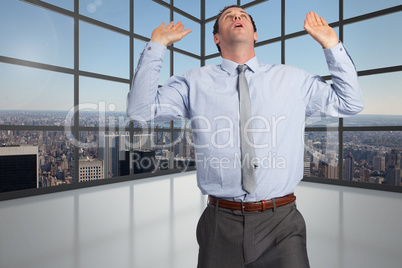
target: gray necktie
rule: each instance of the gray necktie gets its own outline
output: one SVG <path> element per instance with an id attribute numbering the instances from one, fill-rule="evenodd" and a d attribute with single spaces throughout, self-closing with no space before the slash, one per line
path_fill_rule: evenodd
<path id="1" fill-rule="evenodd" d="M 248 136 L 245 128 L 247 122 L 249 126 L 251 125 L 249 121 L 251 117 L 251 107 L 249 91 L 248 84 L 245 75 L 246 65 L 238 65 L 239 73 L 239 83 L 238 81 L 239 88 L 240 110 L 240 134 L 241 144 L 242 166 L 242 177 L 243 189 L 249 193 L 251 193 L 256 189 L 256 184 L 255 169 L 258 167 L 251 163 L 255 157 L 255 153 L 254 144 L 252 133 Z M 249 127 L 246 129 L 251 129 Z"/>

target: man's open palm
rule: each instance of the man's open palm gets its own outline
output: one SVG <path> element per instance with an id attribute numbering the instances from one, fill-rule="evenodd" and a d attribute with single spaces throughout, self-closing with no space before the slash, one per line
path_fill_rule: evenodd
<path id="1" fill-rule="evenodd" d="M 306 19 L 304 22 L 304 28 L 324 49 L 331 48 L 338 44 L 339 42 L 338 38 L 334 29 L 330 27 L 324 19 L 319 17 L 317 13 L 310 12 L 306 14 Z"/>
<path id="2" fill-rule="evenodd" d="M 192 31 L 189 29 L 184 30 L 184 26 L 180 21 L 175 24 L 172 20 L 165 28 L 165 24 L 164 22 L 152 32 L 151 39 L 152 42 L 156 42 L 164 45 L 167 46 L 180 40 L 189 33 Z"/>

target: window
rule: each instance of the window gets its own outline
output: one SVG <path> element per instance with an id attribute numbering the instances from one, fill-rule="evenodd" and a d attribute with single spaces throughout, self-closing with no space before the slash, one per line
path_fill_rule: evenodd
<path id="1" fill-rule="evenodd" d="M 256 55 L 260 61 L 273 64 L 280 63 L 298 66 L 331 82 L 322 51 L 303 29 L 305 14 L 311 10 L 316 11 L 334 27 L 356 64 L 366 108 L 358 115 L 345 119 L 312 118 L 306 119 L 304 171 L 305 180 L 310 181 L 396 191 L 401 191 L 402 113 L 400 106 L 402 79 L 402 59 L 399 49 L 402 44 L 402 36 L 394 34 L 402 21 L 402 6 L 399 1 L 391 0 L 382 1 L 344 0 L 319 1 L 271 0 L 226 1 L 223 5 L 218 1 L 206 0 L 189 1 L 133 0 L 111 1 L 2 0 L 0 4 L 0 35 L 8 38 L 0 38 L 0 87 L 2 91 L 0 102 L 0 151 L 7 149 L 8 155 L 1 152 L 0 157 L 15 156 L 18 163 L 30 165 L 29 171 L 37 174 L 33 181 L 19 181 L 12 187 L 0 187 L 0 199 L 4 199 L 37 194 L 36 188 L 45 188 L 54 191 L 121 181 L 128 178 L 141 178 L 146 173 L 156 174 L 194 169 L 194 149 L 191 144 L 191 128 L 188 121 L 160 122 L 143 125 L 129 121 L 125 113 L 125 100 L 139 55 L 154 29 L 162 22 L 181 20 L 192 32 L 189 37 L 168 48 L 164 58 L 159 84 L 163 84 L 172 75 L 180 75 L 190 69 L 207 64 L 220 64 L 220 56 L 213 41 L 212 30 L 216 15 L 224 5 L 241 4 L 253 17 L 257 25 L 258 40 L 256 44 Z"/>
<path id="2" fill-rule="evenodd" d="M 337 32 L 351 55 L 356 65 L 363 94 L 365 108 L 360 114 L 335 121 L 329 118 L 315 119 L 309 118 L 306 123 L 306 130 L 305 180 L 360 187 L 397 191 L 402 191 L 396 186 L 401 186 L 400 164 L 401 148 L 402 110 L 398 104 L 399 89 L 402 84 L 401 75 L 401 60 L 397 47 L 400 42 L 400 38 L 385 30 L 383 26 L 390 23 L 397 23 L 402 18 L 401 5 L 387 1 L 380 3 L 373 1 L 357 1 L 345 1 L 338 18 L 332 18 L 329 22 L 333 22 Z M 295 50 L 289 47 L 286 40 L 286 48 L 293 52 L 287 52 L 285 58 L 287 64 L 289 53 L 295 60 L 300 61 L 300 57 L 294 56 Z M 335 164 L 337 167 L 336 181 L 329 172 Z M 337 132 L 336 138 L 329 140 L 333 129 Z M 330 82 L 326 73 L 315 71 Z M 317 55 L 310 61 L 314 62 L 312 69 L 316 67 Z M 323 157 L 323 161 L 314 158 L 314 153 Z M 310 162 L 310 175 L 307 175 L 308 166 L 306 162 Z"/>

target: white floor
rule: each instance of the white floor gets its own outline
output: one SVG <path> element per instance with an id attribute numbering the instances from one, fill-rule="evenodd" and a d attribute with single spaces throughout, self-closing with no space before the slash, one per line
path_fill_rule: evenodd
<path id="1" fill-rule="evenodd" d="M 182 268 L 196 267 L 198 246 L 194 235 L 198 219 L 206 204 L 206 198 L 201 195 L 196 185 L 195 172 L 187 173 L 58 193 L 0 202 L 0 268 L 73 268 L 133 267 L 144 268 Z M 402 259 L 402 238 L 401 231 L 402 199 L 400 194 L 307 183 L 301 183 L 296 190 L 298 206 L 305 218 L 308 229 L 308 248 L 311 267 L 340 268 L 356 267 L 375 268 L 381 267 L 394 268 L 401 267 Z"/>
<path id="2" fill-rule="evenodd" d="M 196 267 L 198 249 L 195 237 L 195 230 L 198 219 L 206 203 L 205 197 L 201 195 L 196 185 L 193 174 L 181 174 L 177 176 L 168 176 L 85 189 L 2 202 L 0 204 L 0 268 L 69 267 L 79 268 L 102 267 Z"/>

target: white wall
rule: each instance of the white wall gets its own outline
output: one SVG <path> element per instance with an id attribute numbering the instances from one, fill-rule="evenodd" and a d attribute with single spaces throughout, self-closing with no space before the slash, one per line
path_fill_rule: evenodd
<path id="1" fill-rule="evenodd" d="M 131 267 L 149 268 L 164 267 L 181 268 L 196 267 L 198 249 L 195 237 L 195 228 L 199 217 L 205 206 L 206 200 L 200 193 L 196 185 L 195 171 L 179 175 L 158 177 L 152 179 L 128 182 L 7 201 L 0 202 L 0 268 L 35 268 L 72 267 L 76 268 Z M 402 199 L 401 194 L 308 183 L 301 183 L 296 192 L 298 206 L 305 217 L 308 229 L 308 245 L 311 267 L 339 268 L 354 267 L 401 267 L 402 259 L 402 236 L 399 231 L 401 229 Z"/>
<path id="2" fill-rule="evenodd" d="M 307 225 L 308 249 L 311 267 L 340 268 L 358 267 L 373 268 L 402 268 L 402 194 L 379 191 L 302 182 L 296 189 L 297 201 L 298 206 L 304 216 Z"/>

